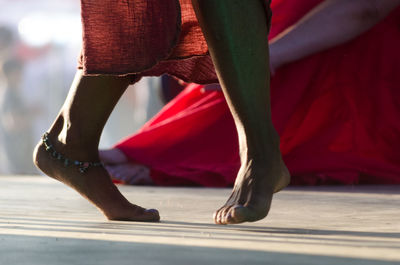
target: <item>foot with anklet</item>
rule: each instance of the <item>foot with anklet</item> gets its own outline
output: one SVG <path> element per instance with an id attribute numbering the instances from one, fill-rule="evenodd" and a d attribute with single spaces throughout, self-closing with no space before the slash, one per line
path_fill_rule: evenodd
<path id="1" fill-rule="evenodd" d="M 107 172 L 104 168 L 101 162 L 98 162 L 98 154 L 85 154 L 78 150 L 71 149 L 69 146 L 59 141 L 57 136 L 50 133 L 46 133 L 36 147 L 34 153 L 34 161 L 37 167 L 47 175 L 71 187 L 96 206 L 109 220 L 132 221 L 159 221 L 160 217 L 158 211 L 153 209 L 148 210 L 129 202 L 120 192 L 112 182 Z M 82 160 L 76 160 L 71 158 L 78 158 Z M 85 161 L 95 161 L 93 162 L 83 162 Z"/>

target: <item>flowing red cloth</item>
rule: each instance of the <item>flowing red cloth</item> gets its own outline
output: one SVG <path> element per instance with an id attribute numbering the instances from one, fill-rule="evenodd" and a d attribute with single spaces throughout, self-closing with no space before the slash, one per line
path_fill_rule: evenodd
<path id="1" fill-rule="evenodd" d="M 271 81 L 271 93 L 273 121 L 281 137 L 281 148 L 285 162 L 293 176 L 292 184 L 310 185 L 329 184 L 400 184 L 400 76 L 398 72 L 400 68 L 400 54 L 397 49 L 400 45 L 400 8 L 396 8 L 386 19 L 358 38 L 348 43 L 314 55 L 279 69 Z M 227 186 L 233 184 L 239 164 L 237 136 L 232 119 L 221 92 L 204 92 L 201 85 L 189 85 L 178 97 L 164 107 L 160 113 L 141 128 L 139 132 L 115 145 L 132 160 L 149 166 L 152 170 L 152 177 L 157 185 L 184 185 Z M 272 4 L 273 16 L 270 39 L 295 22 L 322 0 L 273 0 Z"/>

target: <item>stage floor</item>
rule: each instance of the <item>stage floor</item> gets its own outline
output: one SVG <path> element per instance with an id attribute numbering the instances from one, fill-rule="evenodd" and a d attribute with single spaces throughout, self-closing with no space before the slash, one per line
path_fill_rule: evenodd
<path id="1" fill-rule="evenodd" d="M 223 204 L 229 193 L 229 189 L 183 188 L 166 188 L 119 186 L 120 190 L 133 202 L 145 207 L 159 209 L 162 219 L 160 223 L 109 222 L 90 204 L 69 188 L 49 178 L 41 176 L 24 177 L 18 176 L 2 176 L 0 180 L 0 265 L 7 265 L 87 265 L 164 264 L 168 265 L 225 264 L 274 264 L 318 265 L 347 264 L 365 265 L 374 264 L 400 264 L 400 186 L 328 187 L 288 188 L 276 195 L 269 216 L 262 221 L 238 225 L 222 226 L 213 224 L 212 212 Z"/>

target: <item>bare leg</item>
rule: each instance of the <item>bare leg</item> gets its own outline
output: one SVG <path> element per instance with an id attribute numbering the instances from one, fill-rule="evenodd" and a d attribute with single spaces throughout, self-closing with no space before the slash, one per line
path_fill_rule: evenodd
<path id="1" fill-rule="evenodd" d="M 239 137 L 241 162 L 242 164 L 235 183 L 232 194 L 224 206 L 219 209 L 214 215 L 215 222 L 219 224 L 228 224 L 259 220 L 265 217 L 269 211 L 273 193 L 278 191 L 287 185 L 290 180 L 290 175 L 281 158 L 279 147 L 279 138 L 272 124 L 270 110 L 268 35 L 267 18 L 264 6 L 261 0 L 192 0 L 199 21 L 207 41 L 212 58 L 224 93 L 235 121 Z"/>
<path id="2" fill-rule="evenodd" d="M 71 159 L 82 161 L 99 161 L 98 148 L 99 139 L 104 126 L 115 105 L 128 86 L 128 79 L 106 76 L 84 77 L 78 72 L 62 109 L 49 131 L 49 137 L 58 152 Z M 106 170 L 102 167 L 92 167 L 85 173 L 81 173 L 76 166 L 65 167 L 57 160 L 52 159 L 50 155 L 45 149 L 43 143 L 39 142 L 34 152 L 34 162 L 45 174 L 60 181 L 74 189 L 100 209 L 109 220 L 142 221 L 159 221 L 159 213 L 155 210 L 147 210 L 130 203 L 119 191 L 112 182 Z"/>

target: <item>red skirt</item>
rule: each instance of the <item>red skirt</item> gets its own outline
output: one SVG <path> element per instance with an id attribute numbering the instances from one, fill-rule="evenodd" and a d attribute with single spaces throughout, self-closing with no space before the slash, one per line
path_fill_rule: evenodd
<path id="1" fill-rule="evenodd" d="M 400 34 L 399 29 L 400 8 L 397 8 L 383 21 L 361 36 L 350 42 L 306 58 L 281 68 L 271 80 L 271 90 L 272 112 L 274 124 L 281 137 L 281 149 L 284 160 L 293 176 L 292 184 L 301 185 L 342 184 L 400 184 L 400 76 L 398 72 L 400 68 Z M 233 121 L 221 92 L 204 92 L 200 85 L 189 85 L 180 95 L 162 109 L 163 110 L 134 135 L 118 143 L 116 147 L 120 149 L 133 161 L 147 165 L 151 168 L 153 181 L 159 185 L 181 185 L 228 186 L 233 184 L 240 165 L 236 132 Z M 294 23 L 322 0 L 274 0 L 272 3 L 273 17 L 270 37 L 272 38 Z"/>

